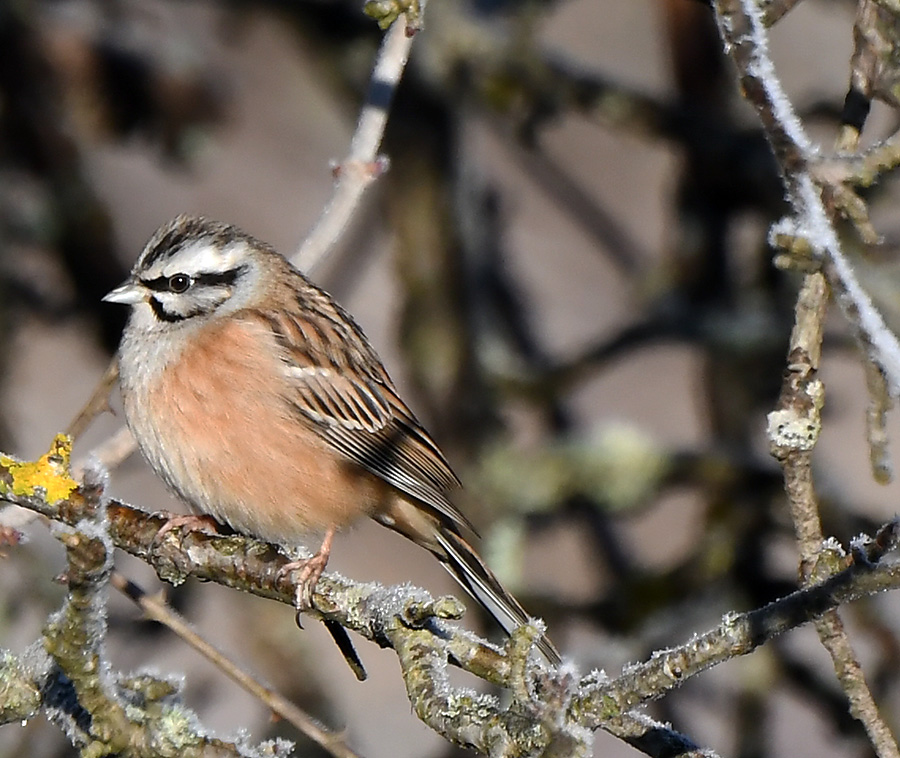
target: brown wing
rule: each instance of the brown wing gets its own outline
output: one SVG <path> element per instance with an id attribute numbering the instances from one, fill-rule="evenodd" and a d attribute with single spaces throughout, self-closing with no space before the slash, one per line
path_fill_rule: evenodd
<path id="1" fill-rule="evenodd" d="M 283 351 L 282 356 L 291 387 L 291 396 L 287 398 L 295 412 L 312 425 L 325 441 L 348 459 L 429 507 L 445 525 L 455 530 L 462 527 L 473 529 L 472 525 L 447 498 L 447 493 L 459 486 L 459 481 L 436 444 L 398 395 L 379 358 L 351 317 L 323 291 L 314 288 L 302 295 L 300 315 L 315 310 L 315 320 L 284 311 L 253 314 L 265 320 Z"/>

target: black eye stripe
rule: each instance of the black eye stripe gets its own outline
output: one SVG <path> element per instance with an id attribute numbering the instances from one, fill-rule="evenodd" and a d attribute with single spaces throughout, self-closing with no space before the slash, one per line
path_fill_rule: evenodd
<path id="1" fill-rule="evenodd" d="M 246 270 L 246 266 L 239 266 L 235 268 L 227 271 L 214 273 L 205 273 L 199 274 L 193 278 L 194 283 L 206 286 L 228 286 L 233 285 L 237 278 L 243 274 Z"/>
<path id="2" fill-rule="evenodd" d="M 210 286 L 231 286 L 246 269 L 246 266 L 239 266 L 233 269 L 222 272 L 209 272 L 198 274 L 190 278 L 193 285 Z M 160 276 L 153 279 L 141 279 L 141 283 L 150 290 L 157 292 L 167 292 L 172 291 L 171 282 L 173 276 Z"/>
<path id="3" fill-rule="evenodd" d="M 152 291 L 159 292 L 169 291 L 169 277 L 159 277 L 152 279 L 142 279 L 140 280 L 143 285 Z"/>
<path id="4" fill-rule="evenodd" d="M 183 313 L 173 313 L 165 310 L 164 304 L 152 295 L 149 299 L 149 303 L 158 320 L 170 323 L 177 323 L 198 316 L 205 315 L 207 311 L 200 309 L 196 309 Z"/>

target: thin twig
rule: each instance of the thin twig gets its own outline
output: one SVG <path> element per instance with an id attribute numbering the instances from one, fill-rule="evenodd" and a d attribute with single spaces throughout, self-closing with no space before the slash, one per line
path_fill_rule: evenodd
<path id="1" fill-rule="evenodd" d="M 139 606 L 146 617 L 165 626 L 212 663 L 248 692 L 268 706 L 271 710 L 336 758 L 358 758 L 357 754 L 348 748 L 341 735 L 328 731 L 318 724 L 315 719 L 274 690 L 262 684 L 198 634 L 185 619 L 172 609 L 158 596 L 150 595 L 134 582 L 114 571 L 110 580 L 112 585 Z"/>
<path id="2" fill-rule="evenodd" d="M 760 5 L 764 15 L 764 22 L 767 27 L 771 27 L 797 5 L 802 0 L 761 0 Z"/>
<path id="3" fill-rule="evenodd" d="M 351 143 L 349 156 L 336 168 L 336 182 L 333 195 L 313 229 L 302 243 L 292 260 L 309 272 L 313 272 L 321 263 L 349 222 L 365 190 L 387 167 L 386 161 L 378 154 L 393 97 L 409 57 L 413 36 L 406 15 L 400 15 L 391 26 L 383 40 L 373 72 L 366 99 Z M 420 0 L 420 15 L 424 10 L 427 0 Z"/>
<path id="4" fill-rule="evenodd" d="M 111 411 L 109 397 L 118 379 L 118 357 L 114 356 L 96 386 L 90 398 L 69 425 L 66 433 L 73 441 L 78 439 L 95 419 L 103 412 Z M 86 460 L 93 460 L 107 471 L 113 471 L 137 449 L 137 444 L 127 427 L 122 425 L 117 431 L 93 448 L 83 460 L 72 468 L 76 478 L 80 478 Z"/>
<path id="5" fill-rule="evenodd" d="M 893 477 L 893 466 L 890 458 L 889 443 L 887 428 L 887 413 L 893 406 L 893 401 L 888 391 L 884 377 L 879 367 L 869 361 L 865 361 L 866 380 L 869 398 L 866 413 L 866 432 L 873 478 L 880 484 L 889 484 Z"/>
<path id="6" fill-rule="evenodd" d="M 114 470 L 135 452 L 137 448 L 137 444 L 128 427 L 123 425 L 117 431 L 91 450 L 85 460 L 92 460 L 108 471 Z M 83 461 L 73 466 L 73 472 L 77 479 L 85 464 Z"/>
<path id="7" fill-rule="evenodd" d="M 861 152 L 848 153 L 840 152 L 815 158 L 810 166 L 811 173 L 820 183 L 832 185 L 843 184 L 866 188 L 876 184 L 886 173 L 896 170 L 900 163 L 900 132 L 896 132 L 888 138 Z"/>
<path id="8" fill-rule="evenodd" d="M 109 402 L 109 396 L 118 378 L 118 359 L 114 356 L 95 388 L 89 400 L 76 416 L 70 424 L 66 432 L 73 440 L 77 440 L 95 418 L 102 413 L 110 409 Z"/>

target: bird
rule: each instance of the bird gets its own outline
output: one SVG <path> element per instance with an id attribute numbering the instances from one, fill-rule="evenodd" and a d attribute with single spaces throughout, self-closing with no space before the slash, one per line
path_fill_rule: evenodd
<path id="1" fill-rule="evenodd" d="M 293 549 L 315 536 L 325 535 L 313 557 L 287 564 L 299 572 L 297 608 L 311 601 L 312 591 L 327 563 L 335 533 L 366 515 L 431 552 L 508 633 L 531 620 L 519 602 L 508 592 L 463 535 L 475 529 L 449 497 L 461 484 L 437 444 L 405 403 L 362 329 L 347 311 L 270 246 L 232 225 L 198 216 L 181 215 L 160 227 L 148 241 L 126 281 L 102 299 L 131 307 L 118 350 L 119 382 L 126 423 L 152 469 L 198 518 L 225 523 L 236 532 Z M 550 664 L 560 663 L 559 653 L 545 633 L 537 639 L 537 648 Z M 187 524 L 193 517 L 175 518 L 169 524 Z"/>

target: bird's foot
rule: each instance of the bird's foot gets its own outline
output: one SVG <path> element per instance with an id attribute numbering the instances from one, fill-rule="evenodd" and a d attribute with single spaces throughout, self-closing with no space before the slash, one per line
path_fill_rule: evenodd
<path id="1" fill-rule="evenodd" d="M 212 516 L 195 514 L 185 515 L 174 514 L 167 512 L 160 512 L 156 514 L 165 517 L 166 521 L 160 528 L 153 539 L 154 543 L 160 541 L 165 534 L 174 529 L 180 528 L 186 532 L 201 532 L 215 535 L 220 534 L 218 522 Z"/>
<path id="2" fill-rule="evenodd" d="M 296 586 L 294 601 L 294 605 L 298 613 L 307 610 L 312 607 L 312 595 L 329 559 L 334 533 L 334 529 L 329 529 L 318 551 L 312 557 L 292 561 L 279 568 L 275 578 L 276 583 L 287 575 L 296 572 L 294 579 Z"/>

